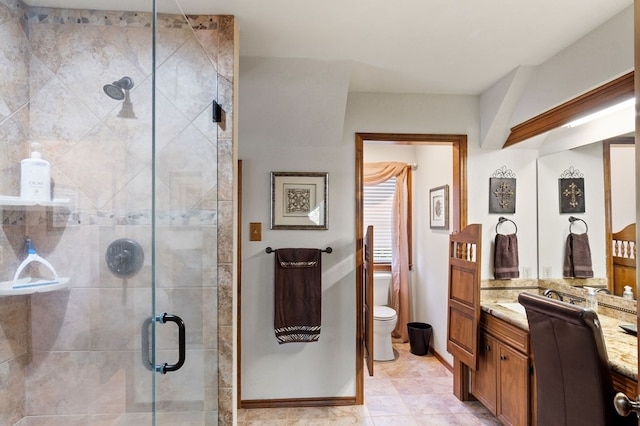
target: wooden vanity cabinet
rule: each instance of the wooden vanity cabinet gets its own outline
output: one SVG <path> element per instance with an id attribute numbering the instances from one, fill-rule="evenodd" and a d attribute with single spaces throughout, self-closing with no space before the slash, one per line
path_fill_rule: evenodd
<path id="1" fill-rule="evenodd" d="M 497 340 L 482 330 L 480 334 L 480 344 L 478 356 L 478 369 L 472 372 L 472 394 L 477 399 L 489 410 L 495 415 L 496 414 L 497 400 L 497 357 L 498 345 Z"/>
<path id="2" fill-rule="evenodd" d="M 529 337 L 527 332 L 490 315 L 483 312 L 481 316 L 481 325 L 478 369 L 472 372 L 471 393 L 505 425 L 525 426 L 530 424 L 530 374 Z"/>

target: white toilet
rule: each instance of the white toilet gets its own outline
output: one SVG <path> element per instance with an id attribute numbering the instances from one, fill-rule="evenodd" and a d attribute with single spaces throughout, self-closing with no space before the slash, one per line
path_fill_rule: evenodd
<path id="1" fill-rule="evenodd" d="M 374 301 L 374 323 L 373 327 L 374 335 L 373 353 L 375 361 L 389 361 L 394 359 L 391 333 L 395 327 L 397 322 L 397 314 L 395 310 L 387 305 L 389 302 L 389 295 L 391 284 L 391 273 L 381 272 L 376 272 L 374 275 L 374 287 L 373 291 Z"/>

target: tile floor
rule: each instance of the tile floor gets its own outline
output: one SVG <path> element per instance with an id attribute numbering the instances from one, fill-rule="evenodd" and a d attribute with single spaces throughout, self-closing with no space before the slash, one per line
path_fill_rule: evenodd
<path id="1" fill-rule="evenodd" d="M 432 426 L 445 425 L 500 425 L 499 421 L 493 416 L 478 402 L 461 402 L 452 394 L 453 382 L 453 375 L 433 355 L 419 356 L 411 355 L 409 344 L 394 343 L 394 348 L 397 353 L 396 360 L 389 362 L 376 362 L 374 366 L 375 375 L 371 378 L 366 373 L 364 382 L 365 394 L 365 405 L 356 406 L 254 409 L 239 409 L 238 414 L 238 426 L 257 425 L 365 425 L 370 426 L 393 425 L 403 426 L 424 425 Z"/>

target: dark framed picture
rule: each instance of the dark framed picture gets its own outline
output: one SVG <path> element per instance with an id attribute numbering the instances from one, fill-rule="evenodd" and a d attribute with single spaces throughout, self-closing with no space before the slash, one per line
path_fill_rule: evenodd
<path id="1" fill-rule="evenodd" d="M 516 178 L 498 178 L 492 177 L 490 180 L 489 207 L 489 213 L 515 213 L 516 201 Z"/>
<path id="2" fill-rule="evenodd" d="M 328 203 L 328 173 L 324 172 L 271 172 L 271 230 L 306 230 L 328 230 L 327 222 Z"/>
<path id="3" fill-rule="evenodd" d="M 559 183 L 560 213 L 585 213 L 585 207 L 584 178 L 560 178 Z"/>
<path id="4" fill-rule="evenodd" d="M 430 217 L 430 229 L 449 229 L 449 189 L 448 184 L 430 189 L 429 195 Z"/>

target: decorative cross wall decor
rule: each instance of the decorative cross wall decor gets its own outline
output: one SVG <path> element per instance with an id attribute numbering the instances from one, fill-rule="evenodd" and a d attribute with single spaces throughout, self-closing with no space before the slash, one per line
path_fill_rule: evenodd
<path id="1" fill-rule="evenodd" d="M 502 214 L 507 213 L 515 213 L 516 197 L 516 183 L 515 174 L 505 166 L 496 170 L 490 178 L 489 209 L 489 213 L 498 213 Z"/>
<path id="2" fill-rule="evenodd" d="M 559 189 L 560 213 L 585 213 L 585 201 L 584 178 L 582 173 L 577 169 L 572 166 L 563 172 L 559 179 Z"/>

